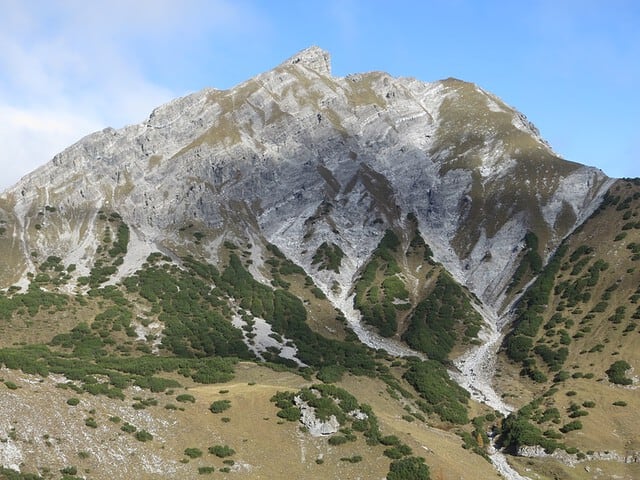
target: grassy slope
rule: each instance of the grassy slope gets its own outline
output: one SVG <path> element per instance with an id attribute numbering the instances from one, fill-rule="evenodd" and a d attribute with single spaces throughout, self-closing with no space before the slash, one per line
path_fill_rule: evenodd
<path id="1" fill-rule="evenodd" d="M 432 147 L 431 153 L 440 156 L 443 161 L 441 175 L 457 168 L 472 169 L 473 183 L 469 194 L 472 200 L 470 210 L 463 226 L 458 231 L 452 244 L 461 258 L 466 258 L 484 228 L 489 239 L 516 213 L 525 212 L 532 228 L 540 239 L 542 245 L 546 245 L 552 233 L 542 217 L 539 205 L 547 202 L 558 186 L 559 179 L 575 170 L 579 165 L 559 158 L 548 148 L 528 133 L 524 132 L 513 125 L 514 111 L 495 97 L 491 97 L 481 91 L 473 84 L 449 78 L 443 82 L 450 96 L 444 100 L 440 108 L 439 130 L 435 136 L 439 141 Z M 505 182 L 504 178 L 484 179 L 479 170 L 493 149 L 498 152 L 493 168 L 498 169 L 512 162 L 508 177 L 514 181 Z M 566 218 L 554 227 L 560 237 L 567 233 L 575 218 Z M 494 109 L 487 109 L 488 102 L 494 104 Z"/>
<path id="2" fill-rule="evenodd" d="M 638 425 L 636 413 L 640 405 L 640 399 L 637 394 L 637 370 L 640 365 L 640 255 L 633 254 L 633 243 L 640 244 L 640 183 L 621 180 L 614 185 L 600 210 L 566 241 L 566 253 L 560 261 L 560 268 L 554 279 L 548 302 L 540 309 L 541 325 L 532 339 L 533 347 L 543 345 L 552 349 L 567 348 L 568 354 L 565 361 L 550 367 L 539 354 L 529 351 L 526 361 L 530 368 L 536 368 L 549 379 L 545 382 L 535 382 L 518 374 L 524 365 L 501 358 L 501 374 L 498 381 L 499 388 L 510 394 L 510 401 L 521 406 L 553 387 L 558 391 L 545 398 L 539 411 L 556 407 L 560 413 L 560 422 L 534 422 L 540 429 L 557 428 L 572 420 L 568 411 L 572 403 L 581 405 L 585 402 L 594 402 L 595 406 L 581 409 L 589 414 L 578 418 L 584 428 L 565 434 L 561 441 L 586 453 L 590 451 L 613 451 L 623 454 L 640 450 L 637 434 Z M 634 381 L 632 386 L 615 385 L 608 380 L 607 369 L 617 360 L 627 361 L 633 369 L 626 373 Z M 613 406 L 614 401 L 624 401 L 628 406 Z M 602 267 L 596 275 L 593 266 L 599 263 Z M 611 463 L 611 474 L 621 469 Z M 555 314 L 558 322 L 550 321 Z"/>
<path id="3" fill-rule="evenodd" d="M 159 477 L 153 470 L 166 469 L 172 478 L 200 478 L 197 468 L 214 466 L 218 477 L 225 466 L 222 459 L 208 453 L 208 446 L 227 445 L 234 449 L 233 477 L 259 479 L 287 477 L 313 479 L 338 478 L 382 478 L 388 470 L 389 459 L 383 455 L 384 446 L 368 446 L 361 437 L 356 442 L 330 447 L 326 437 L 313 437 L 301 431 L 297 423 L 285 422 L 276 416 L 276 407 L 268 400 L 278 391 L 300 388 L 309 384 L 300 376 L 285 372 L 278 372 L 250 363 L 240 363 L 236 370 L 236 377 L 230 382 L 208 386 L 190 384 L 188 389 L 156 394 L 131 390 L 124 401 L 113 400 L 61 390 L 52 379 L 41 380 L 12 371 L 2 370 L 3 379 L 14 381 L 20 388 L 3 391 L 3 398 L 16 406 L 6 415 L 15 436 L 25 452 L 24 471 L 55 472 L 67 466 L 75 466 L 81 474 L 93 479 L 128 478 L 150 479 Z M 420 422 L 408 422 L 401 417 L 406 413 L 401 403 L 384 392 L 385 385 L 375 379 L 348 376 L 339 385 L 354 393 L 359 400 L 370 402 L 379 419 L 383 433 L 396 435 L 418 455 L 424 456 L 431 467 L 432 478 L 453 479 L 472 471 L 477 479 L 498 479 L 489 463 L 480 457 L 460 448 L 460 439 L 452 433 L 429 427 Z M 154 438 L 146 442 L 137 441 L 133 434 L 122 432 L 121 427 L 126 422 L 149 431 Z M 228 399 L 232 406 L 222 414 L 213 415 L 208 408 L 212 401 Z M 134 396 L 157 399 L 158 405 L 139 410 L 133 408 Z M 183 452 L 188 448 L 197 448 L 204 452 L 201 458 L 189 459 Z M 339 459 L 361 454 L 365 460 L 354 465 Z M 180 403 L 175 398 L 186 392 L 194 396 L 195 402 Z M 84 424 L 87 417 L 93 417 L 99 426 L 93 429 Z M 78 397 L 81 402 L 76 406 L 66 405 L 66 399 Z M 166 404 L 177 405 L 178 410 L 165 409 Z M 114 415 L 122 418 L 118 424 L 110 420 Z M 126 461 L 118 462 L 118 454 Z"/>

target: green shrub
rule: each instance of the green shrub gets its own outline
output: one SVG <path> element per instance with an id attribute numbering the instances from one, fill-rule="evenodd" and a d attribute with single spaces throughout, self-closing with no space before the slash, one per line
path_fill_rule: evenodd
<path id="1" fill-rule="evenodd" d="M 235 454 L 235 450 L 231 448 L 227 445 L 214 445 L 216 446 L 209 447 L 208 450 L 209 453 L 221 458 L 232 456 Z"/>
<path id="2" fill-rule="evenodd" d="M 362 456 L 358 455 L 354 455 L 351 457 L 343 457 L 339 459 L 342 461 L 343 461 L 351 463 L 358 463 L 362 461 Z"/>
<path id="3" fill-rule="evenodd" d="M 383 280 L 382 285 L 386 298 L 393 299 L 405 300 L 409 298 L 409 293 L 406 289 L 404 284 L 400 278 L 394 275 L 395 276 L 388 277 Z"/>
<path id="4" fill-rule="evenodd" d="M 428 466 L 424 462 L 424 458 L 420 457 L 408 457 L 399 460 L 395 460 L 390 464 L 389 471 L 386 478 L 388 480 L 430 480 L 430 474 Z"/>
<path id="5" fill-rule="evenodd" d="M 319 288 L 316 286 L 315 286 L 311 288 L 312 295 L 313 294 L 317 299 L 322 300 L 323 300 L 327 298 L 323 291 Z"/>
<path id="6" fill-rule="evenodd" d="M 355 307 L 361 311 L 363 321 L 377 328 L 381 335 L 387 337 L 394 335 L 397 329 L 397 309 L 401 307 L 393 303 L 394 298 L 404 299 L 408 297 L 408 293 L 402 281 L 395 275 L 401 271 L 394 254 L 400 245 L 400 241 L 395 233 L 391 230 L 387 230 L 360 277 L 356 285 Z M 383 272 L 383 277 L 381 283 L 377 278 L 377 272 Z"/>
<path id="7" fill-rule="evenodd" d="M 203 454 L 202 450 L 201 450 L 197 448 L 187 448 L 184 450 L 184 454 L 188 457 L 192 459 L 198 458 L 202 456 Z"/>
<path id="8" fill-rule="evenodd" d="M 323 242 L 316 251 L 312 259 L 312 265 L 319 264 L 318 270 L 331 270 L 338 274 L 344 254 L 340 247 L 332 243 Z"/>
<path id="9" fill-rule="evenodd" d="M 142 388 L 151 390 L 151 392 L 158 393 L 163 392 L 168 389 L 177 388 L 181 385 L 176 381 L 172 379 L 167 379 L 159 377 L 153 376 L 143 377 L 137 378 L 134 384 Z"/>
<path id="10" fill-rule="evenodd" d="M 581 430 L 583 426 L 581 422 L 577 420 L 575 420 L 564 425 L 559 430 L 563 433 L 567 433 L 576 430 Z"/>
<path id="11" fill-rule="evenodd" d="M 138 441 L 143 442 L 150 441 L 153 439 L 153 435 L 145 430 L 140 430 L 136 432 L 135 437 Z"/>
<path id="12" fill-rule="evenodd" d="M 554 285 L 554 279 L 560 268 L 562 258 L 566 253 L 567 247 L 563 244 L 558 249 L 548 264 L 541 272 L 536 280 L 520 299 L 516 311 L 515 327 L 505 340 L 506 353 L 514 362 L 523 362 L 523 366 L 529 355 L 529 351 L 533 346 L 532 338 L 536 336 L 543 320 L 539 312 L 546 308 Z M 537 252 L 537 238 L 532 234 L 526 238 L 529 250 Z M 577 259 L 582 253 L 572 257 Z M 536 259 L 533 263 L 538 267 Z"/>
<path id="13" fill-rule="evenodd" d="M 348 438 L 346 436 L 342 435 L 334 435 L 328 439 L 328 443 L 333 446 L 336 446 L 344 444 L 348 442 Z"/>
<path id="14" fill-rule="evenodd" d="M 433 360 L 413 363 L 403 376 L 416 390 L 427 403 L 425 410 L 431 410 L 438 414 L 442 420 L 458 424 L 464 424 L 468 422 L 467 405 L 469 393 L 451 379 L 443 365 Z"/>
<path id="15" fill-rule="evenodd" d="M 390 435 L 380 438 L 380 442 L 382 445 L 389 446 L 397 446 L 401 444 L 400 440 L 397 436 L 393 435 Z"/>
<path id="16" fill-rule="evenodd" d="M 562 366 L 566 360 L 569 353 L 567 347 L 562 347 L 557 350 L 554 350 L 546 345 L 541 344 L 534 347 L 534 352 L 539 355 L 548 366 L 551 371 L 558 371 Z"/>
<path id="17" fill-rule="evenodd" d="M 518 413 L 510 414 L 504 421 L 500 440 L 503 446 L 508 447 L 512 447 L 516 449 L 522 446 L 531 446 L 540 444 L 543 438 L 542 431 L 530 422 L 522 408 Z"/>
<path id="18" fill-rule="evenodd" d="M 529 356 L 529 352 L 533 345 L 533 340 L 529 336 L 519 335 L 509 335 L 505 342 L 507 355 L 515 362 L 522 362 Z"/>
<path id="19" fill-rule="evenodd" d="M 341 365 L 354 374 L 361 374 L 374 371 L 376 364 L 370 351 L 360 343 L 331 340 L 311 330 L 307 322 L 307 312 L 301 300 L 289 292 L 279 289 L 274 290 L 256 281 L 244 267 L 237 255 L 231 254 L 228 266 L 222 275 L 215 282 L 224 293 L 238 300 L 242 307 L 250 311 L 252 315 L 262 317 L 270 323 L 274 332 L 292 339 L 298 349 L 298 358 L 308 365 L 316 367 L 327 365 Z M 274 361 L 285 361 L 275 356 Z M 239 340 L 242 344 L 242 335 Z"/>
<path id="20" fill-rule="evenodd" d="M 140 296 L 153 303 L 161 313 L 164 325 L 162 345 L 177 356 L 185 358 L 200 357 L 227 357 L 254 358 L 242 340 L 242 333 L 228 322 L 220 311 L 223 303 L 219 296 L 219 289 L 213 296 L 208 286 L 213 280 L 217 285 L 220 275 L 213 266 L 200 263 L 190 258 L 183 259 L 186 269 L 182 270 L 174 267 L 164 269 L 162 265 L 152 264 L 141 270 L 124 282 L 128 292 L 137 292 Z M 211 369 L 199 371 L 196 380 L 201 383 L 211 383 L 228 380 L 233 377 L 227 372 Z"/>
<path id="21" fill-rule="evenodd" d="M 219 400 L 212 402 L 212 403 L 209 408 L 210 411 L 215 414 L 221 413 L 225 411 L 231 407 L 231 403 L 230 400 Z"/>
<path id="22" fill-rule="evenodd" d="M 396 460 L 401 458 L 404 456 L 401 451 L 397 448 L 396 447 L 392 447 L 384 450 L 383 454 L 389 458 L 393 460 Z"/>
<path id="23" fill-rule="evenodd" d="M 624 360 L 620 360 L 613 363 L 606 372 L 608 376 L 610 382 L 621 385 L 628 385 L 632 384 L 632 380 L 626 377 L 626 371 L 630 369 L 631 365 Z"/>
<path id="24" fill-rule="evenodd" d="M 283 408 L 277 412 L 277 416 L 284 419 L 288 421 L 297 421 L 300 419 L 301 413 L 300 409 L 295 406 L 289 406 Z"/>
<path id="25" fill-rule="evenodd" d="M 559 420 L 560 418 L 560 413 L 558 409 L 554 407 L 550 407 L 545 410 L 542 414 L 542 416 L 538 419 L 538 423 L 543 423 L 551 421 Z"/>
<path id="26" fill-rule="evenodd" d="M 340 381 L 345 371 L 345 368 L 339 365 L 328 365 L 322 367 L 317 373 L 316 377 L 323 382 L 328 383 L 334 383 Z"/>
<path id="27" fill-rule="evenodd" d="M 137 429 L 135 426 L 127 422 L 121 426 L 121 430 L 127 433 L 132 433 L 136 431 Z"/>
<path id="28" fill-rule="evenodd" d="M 44 480 L 41 476 L 34 473 L 22 473 L 12 469 L 0 466 L 0 478 L 3 480 Z M 42 469 L 44 474 L 46 467 Z M 48 471 L 45 473 L 49 473 Z"/>
<path id="29" fill-rule="evenodd" d="M 538 238 L 535 233 L 528 231 L 524 238 L 526 251 L 512 279 L 507 291 L 509 292 L 519 285 L 524 275 L 529 271 L 534 275 L 538 274 L 541 271 L 543 263 L 538 251 Z"/>
<path id="30" fill-rule="evenodd" d="M 195 403 L 196 400 L 194 396 L 189 394 L 181 394 L 176 397 L 176 401 L 183 403 L 187 403 L 187 402 L 191 403 Z"/>
<path id="31" fill-rule="evenodd" d="M 441 361 L 445 361 L 459 337 L 455 330 L 463 326 L 467 327 L 464 334 L 468 338 L 476 335 L 483 320 L 472 306 L 468 296 L 449 274 L 441 272 L 431 293 L 418 304 L 409 318 L 409 326 L 401 338 L 413 348 L 427 354 L 429 358 Z"/>

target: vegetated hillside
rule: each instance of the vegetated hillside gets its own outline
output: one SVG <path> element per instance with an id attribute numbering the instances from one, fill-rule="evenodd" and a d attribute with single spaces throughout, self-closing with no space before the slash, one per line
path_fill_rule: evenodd
<path id="1" fill-rule="evenodd" d="M 368 262 L 364 266 L 355 284 L 354 306 L 360 311 L 363 322 L 377 330 L 382 337 L 399 337 L 416 351 L 426 354 L 428 358 L 444 361 L 449 359 L 456 346 L 456 354 L 467 345 L 477 340 L 477 335 L 484 322 L 472 304 L 479 304 L 478 300 L 456 282 L 444 268 L 433 260 L 433 253 L 420 234 L 415 216 L 410 214 L 407 219 L 407 228 L 403 240 L 391 230 L 387 230 Z"/>
<path id="2" fill-rule="evenodd" d="M 124 474 L 138 478 L 189 477 L 224 470 L 248 478 L 283 474 L 292 458 L 299 459 L 299 474 L 306 478 L 356 478 L 367 472 L 367 476 L 397 478 L 427 478 L 428 464 L 440 471 L 478 470 L 482 478 L 496 478 L 483 449 L 489 442 L 481 426 L 496 421 L 495 414 L 468 424 L 471 413 L 468 394 L 450 380 L 442 362 L 413 359 L 404 362 L 362 345 L 310 277 L 272 245 L 264 248 L 262 277 L 268 284 L 257 282 L 248 271 L 253 259 L 247 245 L 226 242 L 219 249 L 221 261 L 216 267 L 186 255 L 177 262 L 160 252 L 149 255 L 141 269 L 115 283 L 109 279 L 128 251 L 127 229 L 119 213 L 104 215 L 101 251 L 88 275 L 77 279 L 83 288 L 68 294 L 71 266 L 62 264 L 59 257 L 33 258 L 38 270 L 25 291 L 16 286 L 0 294 L 4 394 L 2 399 L 3 463 L 7 468 L 52 478 L 80 475 L 100 479 Z M 369 285 L 367 293 L 379 282 L 383 285 L 380 297 L 410 314 L 431 294 L 429 287 L 412 293 L 412 303 L 392 301 L 405 298 L 406 265 L 428 263 L 432 269 L 424 277 L 446 273 L 430 259 L 428 246 L 414 237 L 404 253 L 397 235 L 389 231 L 372 261 L 385 259 L 384 274 Z M 319 420 L 309 426 L 299 425 L 303 408 L 293 401 L 292 387 L 303 392 Z M 347 407 L 355 401 L 347 392 L 330 386 L 334 381 L 357 386 L 361 403 L 383 405 L 382 420 L 371 406 Z M 316 392 L 325 392 L 343 399 L 331 406 L 329 400 L 312 401 Z M 328 437 L 316 437 L 306 430 L 318 425 L 329 428 Z M 464 460 L 454 468 L 446 458 L 457 448 Z M 424 464 L 425 451 L 444 455 Z M 444 361 L 457 336 L 450 330 L 451 345 L 439 359 Z M 261 372 L 244 384 L 246 370 Z M 467 298 L 462 289 L 449 279 L 457 294 Z M 194 386 L 221 382 L 220 388 Z M 423 425 L 417 433 L 413 422 Z M 436 433 L 439 427 L 452 433 Z"/>
<path id="3" fill-rule="evenodd" d="M 510 401 L 523 407 L 507 420 L 503 443 L 534 455 L 563 451 L 562 457 L 571 461 L 594 461 L 613 458 L 617 461 L 637 462 L 639 457 L 637 410 L 639 405 L 637 370 L 640 366 L 640 206 L 640 181 L 636 180 L 618 180 L 608 192 L 601 206 L 578 230 L 565 240 L 533 285 L 526 291 L 515 308 L 515 324 L 504 341 L 502 374 L 498 382 L 501 388 L 510 394 Z M 626 470 L 627 474 L 639 475 L 636 463 Z M 534 445 L 542 446 L 540 450 L 521 448 Z"/>

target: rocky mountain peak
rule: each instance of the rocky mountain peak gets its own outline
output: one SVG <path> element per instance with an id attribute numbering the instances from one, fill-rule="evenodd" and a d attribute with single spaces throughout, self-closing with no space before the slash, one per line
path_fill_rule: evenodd
<path id="1" fill-rule="evenodd" d="M 328 52 L 316 46 L 311 46 L 299 52 L 284 62 L 283 65 L 302 65 L 309 69 L 313 70 L 322 75 L 331 76 L 331 58 Z"/>
<path id="2" fill-rule="evenodd" d="M 77 266 L 77 275 L 88 273 L 99 242 L 95 227 L 102 210 L 119 212 L 140 243 L 138 251 L 170 250 L 187 241 L 181 233 L 192 224 L 209 233 L 206 256 L 215 263 L 217 247 L 226 236 L 262 238 L 277 246 L 287 257 L 307 270 L 314 280 L 327 289 L 338 283 L 345 301 L 359 272 L 388 228 L 403 230 L 407 214 L 415 215 L 422 237 L 457 280 L 495 308 L 517 265 L 524 235 L 533 230 L 541 240 L 540 252 L 551 253 L 563 238 L 596 208 L 610 181 L 599 171 L 559 159 L 516 111 L 471 83 L 450 80 L 430 83 L 376 73 L 331 78 L 330 54 L 314 45 L 289 58 L 273 70 L 225 91 L 207 89 L 157 108 L 146 122 L 117 130 L 105 130 L 82 139 L 0 196 L 0 219 L 5 220 L 12 237 L 23 241 L 7 244 L 13 264 L 0 274 L 7 283 L 22 281 L 36 269 L 31 252 L 44 256 L 54 254 Z M 318 271 L 312 263 L 315 252 L 324 243 L 338 246 L 347 257 L 340 272 Z M 120 272 L 134 271 L 145 259 L 130 257 Z M 60 215 L 45 222 L 46 206 Z"/>

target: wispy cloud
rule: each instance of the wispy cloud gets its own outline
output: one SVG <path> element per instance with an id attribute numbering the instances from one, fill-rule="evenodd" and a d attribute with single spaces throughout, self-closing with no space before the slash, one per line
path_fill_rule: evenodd
<path id="1" fill-rule="evenodd" d="M 63 148 L 88 133 L 107 126 L 117 127 L 140 121 L 156 106 L 186 92 L 179 87 L 169 87 L 163 76 L 171 75 L 172 65 L 180 69 L 180 57 L 207 41 L 256 28 L 261 20 L 250 7 L 228 0 L 185 0 L 180 2 L 168 0 L 138 0 L 134 2 L 122 0 L 88 2 L 76 0 L 66 0 L 55 2 L 6 0 L 0 19 L 0 168 L 3 173 L 0 179 L 0 190 L 46 161 Z M 215 43 L 207 48 L 215 51 Z"/>
<path id="2" fill-rule="evenodd" d="M 100 122 L 95 119 L 90 119 L 83 115 L 59 110 L 15 108 L 0 105 L 0 142 L 2 149 L 0 164 L 2 175 L 0 179 L 0 187 L 5 187 L 12 183 L 47 160 L 55 153 L 68 146 L 78 139 L 82 132 L 87 133 L 101 128 Z"/>

